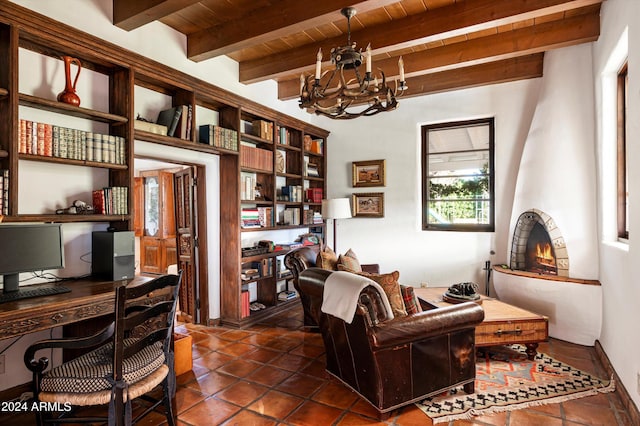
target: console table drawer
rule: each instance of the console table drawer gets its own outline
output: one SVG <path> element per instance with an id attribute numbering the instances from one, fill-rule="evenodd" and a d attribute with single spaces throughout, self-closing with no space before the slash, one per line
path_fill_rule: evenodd
<path id="1" fill-rule="evenodd" d="M 542 319 L 537 321 L 511 321 L 483 323 L 476 327 L 476 346 L 482 346 L 522 343 L 545 341 L 548 335 L 548 323 L 546 319 Z"/>

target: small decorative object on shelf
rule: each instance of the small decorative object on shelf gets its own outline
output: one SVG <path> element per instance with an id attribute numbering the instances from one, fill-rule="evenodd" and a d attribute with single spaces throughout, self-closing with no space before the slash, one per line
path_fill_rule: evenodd
<path id="1" fill-rule="evenodd" d="M 61 56 L 65 64 L 65 80 L 66 82 L 64 91 L 58 94 L 57 99 L 60 103 L 61 102 L 76 106 L 80 106 L 80 99 L 76 92 L 76 85 L 81 69 L 81 64 L 79 59 L 68 56 Z M 72 84 L 71 73 L 71 64 L 75 64 L 77 67 L 77 72 Z"/>
<path id="2" fill-rule="evenodd" d="M 86 203 L 86 202 L 79 200 L 75 200 L 71 206 L 67 208 L 61 209 L 56 209 L 56 214 L 93 214 L 94 212 L 93 206 Z"/>

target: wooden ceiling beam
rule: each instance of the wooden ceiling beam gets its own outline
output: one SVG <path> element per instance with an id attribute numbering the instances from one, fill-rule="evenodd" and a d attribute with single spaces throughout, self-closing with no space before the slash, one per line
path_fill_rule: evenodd
<path id="1" fill-rule="evenodd" d="M 593 41 L 598 38 L 600 30 L 600 20 L 598 12 L 587 15 L 579 15 L 563 20 L 548 22 L 507 32 L 479 38 L 403 55 L 406 76 L 410 77 L 499 60 L 543 52 L 547 50 Z M 295 78 L 278 82 L 279 100 L 290 99 L 299 96 L 299 78 Z M 373 62 L 373 68 L 383 71 L 388 80 L 398 79 L 398 57 Z"/>
<path id="2" fill-rule="evenodd" d="M 601 3 L 601 0 L 468 0 L 449 6 L 438 8 L 383 24 L 371 27 L 352 33 L 352 39 L 362 44 L 360 47 L 365 47 L 367 43 L 371 43 L 374 55 L 408 47 L 412 45 L 430 42 L 504 25 L 511 24 L 552 14 Z M 336 46 L 342 46 L 346 41 L 345 37 L 336 37 L 307 45 L 300 48 L 249 61 L 241 62 L 239 66 L 240 81 L 246 84 L 285 76 L 310 70 L 313 66 L 318 49 L 323 48 L 325 65 L 330 63 L 329 51 Z"/>
<path id="3" fill-rule="evenodd" d="M 146 24 L 162 18 L 199 2 L 201 0 L 137 0 L 133 1 L 129 0 L 112 0 L 113 10 L 113 24 L 124 30 L 130 31 Z"/>
<path id="4" fill-rule="evenodd" d="M 412 97 L 486 85 L 503 83 L 525 79 L 538 78 L 543 76 L 543 53 L 530 55 L 456 69 L 423 75 L 407 79 L 408 89 L 400 99 Z"/>
<path id="5" fill-rule="evenodd" d="M 190 60 L 200 61 L 214 57 L 231 53 L 235 51 L 309 29 L 341 18 L 340 10 L 345 7 L 352 6 L 356 8 L 358 12 L 364 12 L 386 6 L 399 0 L 366 0 L 355 3 L 351 0 L 325 0 L 318 2 L 306 2 L 298 0 L 282 0 L 277 3 L 277 7 L 261 8 L 244 15 L 239 19 L 226 22 L 188 35 L 187 40 L 187 55 Z"/>

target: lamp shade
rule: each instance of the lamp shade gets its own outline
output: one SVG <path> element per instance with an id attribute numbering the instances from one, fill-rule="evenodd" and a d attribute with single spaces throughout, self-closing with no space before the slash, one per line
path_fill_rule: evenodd
<path id="1" fill-rule="evenodd" d="M 350 200 L 347 198 L 337 198 L 335 199 L 328 199 L 322 200 L 322 217 L 325 219 L 337 219 L 350 218 L 352 217 L 350 204 Z"/>

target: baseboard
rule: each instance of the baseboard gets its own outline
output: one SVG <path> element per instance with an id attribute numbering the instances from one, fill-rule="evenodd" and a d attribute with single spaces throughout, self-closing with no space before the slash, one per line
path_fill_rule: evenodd
<path id="1" fill-rule="evenodd" d="M 610 378 L 611 376 L 615 380 L 616 392 L 619 396 L 624 407 L 628 414 L 632 424 L 636 425 L 640 425 L 640 412 L 624 386 L 623 385 L 619 377 L 613 368 L 607 355 L 597 339 L 594 346 L 595 348 L 596 354 L 601 364 Z"/>

